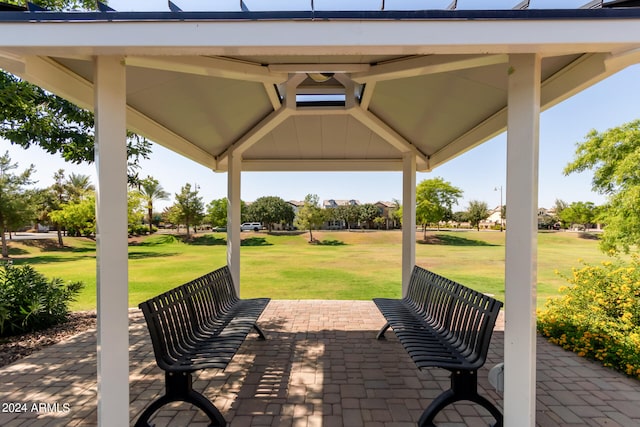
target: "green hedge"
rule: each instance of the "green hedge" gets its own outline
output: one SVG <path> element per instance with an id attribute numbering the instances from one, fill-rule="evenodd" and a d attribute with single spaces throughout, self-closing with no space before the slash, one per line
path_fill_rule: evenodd
<path id="1" fill-rule="evenodd" d="M 83 282 L 75 282 L 65 283 L 59 278 L 48 279 L 28 265 L 14 266 L 8 262 L 0 266 L 0 336 L 12 335 L 39 330 L 64 322 L 69 314 L 69 304 L 81 290 L 83 286 Z"/>
<path id="2" fill-rule="evenodd" d="M 538 313 L 538 331 L 552 342 L 585 357 L 600 361 L 605 365 L 640 379 L 640 268 L 638 256 L 633 256 L 630 261 L 607 261 L 595 266 L 585 264 L 580 268 L 574 268 L 572 276 L 566 278 L 571 286 L 560 288 L 561 297 L 548 300 L 546 304 L 546 310 Z"/>

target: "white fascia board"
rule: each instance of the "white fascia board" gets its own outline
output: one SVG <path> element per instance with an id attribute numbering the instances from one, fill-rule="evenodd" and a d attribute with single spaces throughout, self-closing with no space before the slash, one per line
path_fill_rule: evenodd
<path id="1" fill-rule="evenodd" d="M 286 81 L 287 77 L 287 73 L 275 73 L 270 71 L 267 67 L 255 64 L 239 61 L 218 58 L 204 57 L 175 57 L 129 56 L 125 58 L 126 65 L 130 66 L 146 68 L 198 75 L 257 82 L 268 84 L 277 84 Z"/>
<path id="2" fill-rule="evenodd" d="M 363 21 L 354 20 L 324 21 L 212 21 L 62 22 L 8 22 L 0 25 L 0 39 L 3 45 L 27 53 L 45 55 L 68 54 L 70 49 L 75 54 L 102 55 L 106 54 L 137 55 L 269 55 L 276 54 L 335 55 L 400 54 L 404 55 L 522 53 L 561 54 L 584 52 L 610 51 L 632 45 L 640 45 L 640 18 L 610 19 L 487 20 Z"/>

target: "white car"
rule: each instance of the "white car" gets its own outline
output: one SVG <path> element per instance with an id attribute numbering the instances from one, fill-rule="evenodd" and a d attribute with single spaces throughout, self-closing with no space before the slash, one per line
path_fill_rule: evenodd
<path id="1" fill-rule="evenodd" d="M 258 222 L 249 222 L 245 223 L 241 223 L 241 231 L 258 231 L 262 228 L 262 224 Z"/>

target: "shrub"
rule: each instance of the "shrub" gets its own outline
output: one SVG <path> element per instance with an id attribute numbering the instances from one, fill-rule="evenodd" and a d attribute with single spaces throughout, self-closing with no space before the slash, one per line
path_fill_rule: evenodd
<path id="1" fill-rule="evenodd" d="M 133 223 L 128 225 L 128 234 L 131 236 L 137 236 L 147 234 L 149 231 L 149 226 L 141 223 Z"/>
<path id="2" fill-rule="evenodd" d="M 538 313 L 538 329 L 541 334 L 548 337 L 550 341 L 578 354 L 601 362 L 605 365 L 640 379 L 640 290 L 640 272 L 639 257 L 633 256 L 630 261 L 606 261 L 596 266 L 584 264 L 582 268 L 574 268 L 572 276 L 566 279 L 573 286 L 560 288 L 561 297 L 548 300 L 545 311 Z"/>
<path id="3" fill-rule="evenodd" d="M 72 301 L 79 292 L 83 286 L 82 282 L 75 282 L 65 283 L 59 278 L 48 279 L 28 265 L 20 266 L 14 266 L 10 264 L 0 265 L 0 335 L 10 335 L 43 329 L 65 321 L 69 312 L 68 303 Z"/>

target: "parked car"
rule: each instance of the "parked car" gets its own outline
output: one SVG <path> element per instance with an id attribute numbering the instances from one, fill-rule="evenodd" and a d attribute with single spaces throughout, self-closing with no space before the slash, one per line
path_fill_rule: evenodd
<path id="1" fill-rule="evenodd" d="M 262 228 L 262 224 L 258 222 L 247 222 L 241 224 L 241 231 L 253 231 L 257 232 L 258 231 Z"/>

